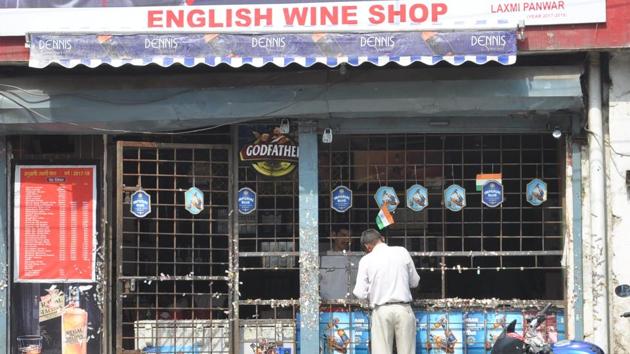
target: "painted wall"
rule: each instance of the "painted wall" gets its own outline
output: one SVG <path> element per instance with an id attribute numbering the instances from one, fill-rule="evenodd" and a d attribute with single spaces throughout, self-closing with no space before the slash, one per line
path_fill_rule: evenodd
<path id="1" fill-rule="evenodd" d="M 608 179 L 608 203 L 609 209 L 608 220 L 610 268 L 610 313 L 612 322 L 610 327 L 611 333 L 611 353 L 630 353 L 630 322 L 629 318 L 620 318 L 620 314 L 630 310 L 630 298 L 618 298 L 612 291 L 617 284 L 630 283 L 630 190 L 626 184 L 626 174 L 630 169 L 630 104 L 630 52 L 620 52 L 612 55 L 610 63 L 610 77 L 612 82 L 609 92 L 609 143 L 605 144 L 607 148 L 607 164 L 606 168 Z"/>

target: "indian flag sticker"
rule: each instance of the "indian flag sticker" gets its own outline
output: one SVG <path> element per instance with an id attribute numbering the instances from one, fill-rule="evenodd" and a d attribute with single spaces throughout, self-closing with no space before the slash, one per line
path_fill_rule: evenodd
<path id="1" fill-rule="evenodd" d="M 389 212 L 387 203 L 384 203 L 381 207 L 379 212 L 376 218 L 376 223 L 379 230 L 381 230 L 391 225 L 395 222 L 391 213 Z"/>
<path id="2" fill-rule="evenodd" d="M 483 174 L 477 174 L 476 179 L 476 191 L 480 192 L 481 191 L 482 191 L 484 185 L 490 181 L 495 181 L 500 184 L 502 184 L 502 175 L 501 173 L 497 173 L 485 174 L 481 173 Z"/>

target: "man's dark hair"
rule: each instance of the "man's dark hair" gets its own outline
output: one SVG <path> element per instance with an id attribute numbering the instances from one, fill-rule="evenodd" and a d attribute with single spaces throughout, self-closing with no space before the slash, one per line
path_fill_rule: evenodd
<path id="1" fill-rule="evenodd" d="M 362 232 L 360 241 L 362 246 L 369 244 L 373 244 L 382 239 L 382 236 L 377 230 L 373 229 L 368 229 Z"/>
<path id="2" fill-rule="evenodd" d="M 341 232 L 339 231 L 346 229 L 344 230 L 350 231 L 350 228 L 348 226 L 340 225 L 336 225 L 331 227 L 331 234 L 332 232 L 337 233 Z"/>

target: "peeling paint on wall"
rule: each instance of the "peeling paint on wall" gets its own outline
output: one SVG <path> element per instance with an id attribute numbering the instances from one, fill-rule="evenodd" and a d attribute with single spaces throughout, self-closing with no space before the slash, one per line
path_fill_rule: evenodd
<path id="1" fill-rule="evenodd" d="M 610 163 L 607 164 L 608 201 L 609 233 L 610 276 L 611 322 L 610 326 L 611 336 L 611 353 L 630 353 L 630 337 L 626 334 L 630 333 L 630 319 L 620 318 L 621 314 L 630 310 L 630 298 L 621 298 L 614 295 L 613 288 L 620 284 L 630 284 L 630 269 L 628 258 L 630 251 L 630 198 L 626 184 L 626 171 L 630 170 L 630 136 L 627 131 L 630 126 L 630 70 L 630 53 L 615 53 L 611 58 L 609 67 L 612 84 L 610 88 L 609 119 L 609 128 L 610 136 L 606 148 Z"/>

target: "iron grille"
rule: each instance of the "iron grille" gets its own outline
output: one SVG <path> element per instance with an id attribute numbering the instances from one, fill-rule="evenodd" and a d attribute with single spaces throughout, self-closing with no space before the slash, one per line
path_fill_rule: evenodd
<path id="1" fill-rule="evenodd" d="M 232 295 L 231 290 L 232 255 L 230 231 L 231 187 L 230 171 L 231 151 L 229 146 L 214 145 L 118 142 L 118 173 L 117 194 L 118 198 L 117 237 L 118 283 L 117 350 L 141 350 L 152 347 L 179 352 L 212 353 L 226 353 L 230 351 L 231 326 L 230 321 Z M 150 214 L 141 219 L 130 213 L 130 195 L 140 189 L 151 195 L 152 209 Z M 185 209 L 185 191 L 194 186 L 203 191 L 205 206 L 199 214 L 194 215 Z"/>
<path id="2" fill-rule="evenodd" d="M 563 200 L 562 196 L 563 142 L 546 135 L 465 135 L 402 134 L 398 135 L 360 135 L 336 136 L 332 144 L 319 144 L 320 176 L 320 238 L 325 249 L 333 249 L 332 232 L 340 228 L 350 229 L 352 236 L 351 252 L 336 254 L 355 257 L 361 255 L 358 238 L 363 230 L 374 227 L 378 210 L 373 195 L 381 185 L 394 186 L 401 203 L 394 215 L 396 223 L 383 231 L 390 245 L 404 246 L 411 252 L 422 279 L 417 298 L 461 297 L 466 298 L 484 298 L 561 299 L 563 295 L 561 260 L 563 245 Z M 476 174 L 502 172 L 505 200 L 500 207 L 490 208 L 483 205 L 480 192 L 475 191 Z M 415 183 L 423 184 L 429 192 L 429 206 L 420 213 L 405 208 L 405 190 Z M 453 212 L 443 207 L 443 190 L 454 182 L 467 190 L 467 206 L 461 212 Z M 330 191 L 339 185 L 346 185 L 354 191 L 353 207 L 344 214 L 330 209 Z M 526 184 L 534 178 L 542 178 L 548 184 L 548 199 L 541 207 L 529 205 L 525 197 Z M 358 262 L 349 259 L 346 263 L 356 269 Z M 353 284 L 349 281 L 346 292 L 351 292 Z M 505 284 L 498 290 L 496 284 Z"/>

